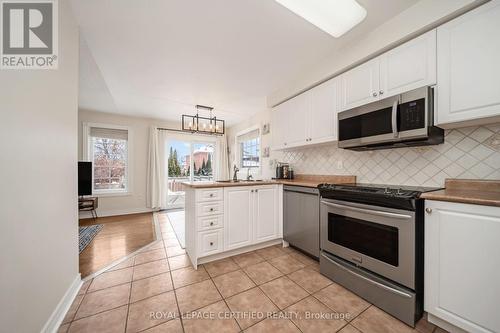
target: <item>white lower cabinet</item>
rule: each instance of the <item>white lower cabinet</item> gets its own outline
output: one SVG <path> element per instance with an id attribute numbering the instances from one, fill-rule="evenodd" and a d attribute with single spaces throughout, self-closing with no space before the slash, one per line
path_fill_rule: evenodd
<path id="1" fill-rule="evenodd" d="M 266 185 L 262 186 L 230 187 L 225 188 L 224 198 L 225 196 L 224 250 L 230 250 L 279 238 L 279 206 L 279 189 L 278 185 Z"/>
<path id="2" fill-rule="evenodd" d="M 468 332 L 500 332 L 500 317 L 497 312 L 500 305 L 500 207 L 494 207 L 435 201 L 426 201 L 425 234 L 425 287 L 424 306 L 429 315 L 429 320 L 451 331 L 458 331 L 457 327 Z M 450 324 L 454 326 L 444 327 Z"/>

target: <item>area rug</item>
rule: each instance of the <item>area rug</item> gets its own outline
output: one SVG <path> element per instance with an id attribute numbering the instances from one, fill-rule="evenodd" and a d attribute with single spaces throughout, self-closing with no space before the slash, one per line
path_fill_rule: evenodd
<path id="1" fill-rule="evenodd" d="M 98 225 L 94 225 L 79 227 L 79 253 L 81 253 L 90 243 L 97 234 L 103 227 L 103 225 L 101 224 L 96 224 Z"/>
<path id="2" fill-rule="evenodd" d="M 171 211 L 167 213 L 167 216 L 175 233 L 180 245 L 184 250 L 185 246 L 185 215 L 184 210 L 179 210 L 175 211 Z"/>

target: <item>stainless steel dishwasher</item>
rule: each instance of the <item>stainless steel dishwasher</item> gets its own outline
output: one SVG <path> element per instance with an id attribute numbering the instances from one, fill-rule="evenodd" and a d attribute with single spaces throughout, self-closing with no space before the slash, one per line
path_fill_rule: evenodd
<path id="1" fill-rule="evenodd" d="M 319 205 L 319 189 L 297 186 L 284 185 L 284 225 L 283 229 L 284 235 L 284 240 L 293 246 L 317 258 L 319 257 L 320 203 Z"/>

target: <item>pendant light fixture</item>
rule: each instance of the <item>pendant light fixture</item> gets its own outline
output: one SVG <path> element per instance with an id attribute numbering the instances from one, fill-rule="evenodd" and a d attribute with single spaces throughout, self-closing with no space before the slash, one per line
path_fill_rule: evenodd
<path id="1" fill-rule="evenodd" d="M 225 134 L 225 121 L 217 118 L 216 116 L 213 116 L 213 107 L 211 107 L 200 105 L 196 105 L 196 115 L 182 115 L 182 131 L 193 133 L 198 133 L 216 135 L 221 135 Z M 209 112 L 209 117 L 204 117 L 199 115 L 200 110 L 207 111 Z"/>

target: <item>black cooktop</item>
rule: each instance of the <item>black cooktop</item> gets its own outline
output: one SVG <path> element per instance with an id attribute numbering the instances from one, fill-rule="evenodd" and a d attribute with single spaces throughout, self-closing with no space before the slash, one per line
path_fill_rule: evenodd
<path id="1" fill-rule="evenodd" d="M 440 190 L 440 188 L 413 186 L 406 186 L 375 184 L 352 183 L 354 184 L 320 184 L 318 188 L 322 198 L 341 200 L 381 206 L 402 209 L 411 210 L 415 210 L 415 201 L 419 198 L 422 193 Z"/>

